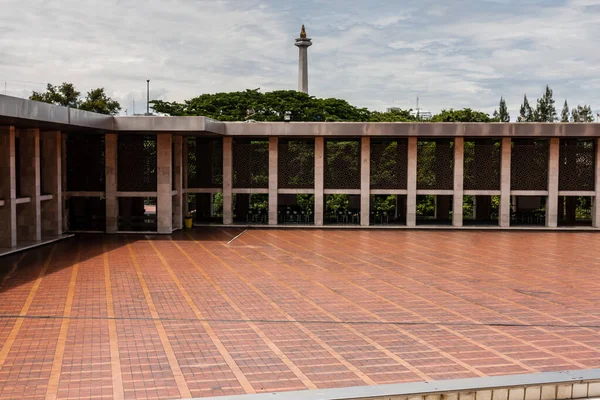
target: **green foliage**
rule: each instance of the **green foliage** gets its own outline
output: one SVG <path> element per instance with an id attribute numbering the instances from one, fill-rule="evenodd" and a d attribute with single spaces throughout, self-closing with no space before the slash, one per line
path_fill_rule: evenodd
<path id="1" fill-rule="evenodd" d="M 499 111 L 495 110 L 493 116 L 493 120 L 497 122 L 503 122 L 505 123 L 510 122 L 510 115 L 508 112 L 505 100 L 502 96 L 499 105 Z"/>
<path id="2" fill-rule="evenodd" d="M 326 196 L 326 209 L 335 213 L 342 211 L 347 209 L 349 205 L 349 196 L 345 194 L 332 194 Z"/>
<path id="3" fill-rule="evenodd" d="M 392 109 L 391 111 L 385 112 L 376 112 L 378 111 L 371 112 L 369 122 L 413 122 L 417 120 L 415 116 L 410 115 L 411 110 Z"/>
<path id="4" fill-rule="evenodd" d="M 121 107 L 118 101 L 112 99 L 106 95 L 104 88 L 98 88 L 88 92 L 84 101 L 80 104 L 79 108 L 83 110 L 90 111 L 102 114 L 117 115 Z"/>
<path id="5" fill-rule="evenodd" d="M 121 108 L 119 103 L 107 96 L 103 88 L 94 89 L 87 93 L 86 98 L 82 101 L 80 97 L 81 93 L 75 89 L 74 84 L 64 82 L 59 87 L 48 83 L 46 92 L 39 92 L 33 91 L 29 99 L 67 107 L 76 108 L 88 111 L 98 112 L 96 113 L 116 115 Z"/>
<path id="6" fill-rule="evenodd" d="M 527 95 L 525 93 L 523 102 L 520 108 L 520 111 L 519 116 L 517 119 L 518 122 L 533 122 L 534 120 L 534 115 L 533 110 L 530 105 L 528 101 Z"/>
<path id="7" fill-rule="evenodd" d="M 431 120 L 431 122 L 491 122 L 492 120 L 487 113 L 467 108 L 461 110 L 447 109 L 449 110 L 444 109 L 438 114 L 434 115 Z"/>
<path id="8" fill-rule="evenodd" d="M 417 216 L 426 217 L 433 217 L 435 214 L 435 195 L 418 195 L 417 198 L 417 205 L 416 209 Z"/>
<path id="9" fill-rule="evenodd" d="M 296 196 L 296 200 L 297 204 L 301 209 L 303 211 L 307 212 L 311 212 L 313 211 L 314 203 L 314 195 L 310 194 L 297 194 Z"/>
<path id="10" fill-rule="evenodd" d="M 563 122 L 569 122 L 569 109 L 568 104 L 566 99 L 561 113 L 561 117 L 560 121 Z"/>
<path id="11" fill-rule="evenodd" d="M 390 195 L 388 196 L 384 195 L 374 195 L 373 200 L 372 207 L 374 211 L 379 212 L 386 212 L 390 213 L 395 209 L 396 205 L 396 195 Z"/>
<path id="12" fill-rule="evenodd" d="M 594 116 L 590 106 L 588 105 L 583 106 L 579 105 L 575 108 L 573 108 L 571 118 L 571 122 L 594 122 Z"/>
<path id="13" fill-rule="evenodd" d="M 533 114 L 533 120 L 536 122 L 555 122 L 557 118 L 556 109 L 554 104 L 555 102 L 553 98 L 553 92 L 547 84 L 545 91 L 542 97 L 537 100 L 537 106 Z"/>

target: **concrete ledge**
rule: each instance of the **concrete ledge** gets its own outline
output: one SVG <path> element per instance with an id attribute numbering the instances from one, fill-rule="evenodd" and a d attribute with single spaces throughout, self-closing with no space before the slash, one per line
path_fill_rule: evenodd
<path id="1" fill-rule="evenodd" d="M 75 236 L 71 234 L 63 234 L 63 235 L 56 237 L 43 239 L 38 242 L 28 242 L 13 248 L 0 248 L 0 257 L 5 256 L 19 252 L 50 244 L 57 241 L 62 240 Z"/>
<path id="2" fill-rule="evenodd" d="M 4 206 L 5 205 L 5 201 L 4 200 L 0 200 L 0 206 Z"/>
<path id="3" fill-rule="evenodd" d="M 596 228 L 589 226 L 584 226 L 562 227 L 551 228 L 544 226 L 514 226 L 510 227 L 490 226 L 468 226 L 455 227 L 451 225 L 418 225 L 415 227 L 409 227 L 405 225 L 379 225 L 361 226 L 357 224 L 350 224 L 342 225 L 328 224 L 319 226 L 312 224 L 281 224 L 277 225 L 259 224 L 248 224 L 246 223 L 232 224 L 193 223 L 194 227 L 240 228 L 271 229 L 352 229 L 359 230 L 363 229 L 367 230 L 371 229 L 388 230 L 438 230 L 455 231 L 459 230 L 472 231 L 521 231 L 574 232 L 596 232 L 600 233 L 600 228 Z"/>
<path id="4" fill-rule="evenodd" d="M 217 397 L 221 400 L 261 400 L 274 399 L 297 400 L 349 400 L 353 399 L 372 400 L 453 400 L 466 399 L 525 400 L 529 399 L 552 400 L 586 398 L 600 396 L 600 369 L 539 373 L 537 374 L 507 375 L 502 376 L 422 382 L 314 390 L 297 391 Z"/>
<path id="5" fill-rule="evenodd" d="M 268 188 L 233 188 L 232 191 L 233 194 L 268 194 Z"/>
<path id="6" fill-rule="evenodd" d="M 105 197 L 105 192 L 103 191 L 71 191 L 69 192 L 63 192 L 63 196 L 66 197 Z"/>
<path id="7" fill-rule="evenodd" d="M 323 192 L 325 194 L 341 194 L 356 195 L 360 195 L 361 193 L 361 189 L 324 189 Z"/>
<path id="8" fill-rule="evenodd" d="M 41 195 L 40 197 L 40 201 L 48 201 L 53 199 L 53 195 L 52 194 L 49 194 L 45 195 Z"/>
<path id="9" fill-rule="evenodd" d="M 24 204 L 32 202 L 30 197 L 22 197 L 20 198 L 16 198 L 15 200 L 15 204 Z"/>
<path id="10" fill-rule="evenodd" d="M 218 188 L 189 188 L 183 189 L 183 193 L 195 194 L 196 193 L 222 193 L 222 187 Z"/>

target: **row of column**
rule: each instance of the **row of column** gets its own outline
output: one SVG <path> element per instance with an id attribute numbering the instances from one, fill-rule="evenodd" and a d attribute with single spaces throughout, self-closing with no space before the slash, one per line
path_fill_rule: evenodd
<path id="1" fill-rule="evenodd" d="M 546 225 L 551 228 L 557 227 L 558 211 L 558 196 L 559 150 L 560 138 L 551 138 L 549 142 L 548 189 L 546 211 Z M 501 153 L 501 174 L 499 226 L 510 227 L 511 209 L 511 138 L 505 136 L 502 140 Z M 452 225 L 459 228 L 463 224 L 464 174 L 464 137 L 454 137 L 454 162 L 453 209 Z M 324 211 L 324 177 L 325 143 L 323 137 L 315 137 L 315 146 L 314 211 L 315 225 L 323 225 Z M 417 149 L 418 137 L 409 137 L 408 144 L 407 214 L 407 226 L 416 227 L 417 185 Z M 361 226 L 368 226 L 370 211 L 370 137 L 361 137 L 361 185 L 360 189 L 361 205 Z M 233 224 L 232 194 L 232 137 L 223 137 L 223 203 L 224 211 L 223 224 Z M 269 224 L 276 225 L 278 220 L 277 216 L 278 190 L 278 137 L 269 137 Z M 600 227 L 600 206 L 596 200 L 600 197 L 600 139 L 597 139 L 596 154 L 596 180 L 593 213 L 593 227 Z"/>
<path id="2" fill-rule="evenodd" d="M 14 126 L 0 127 L 0 248 L 14 248 L 18 246 L 32 244 L 61 235 L 63 231 L 61 165 L 62 161 L 61 142 L 61 133 L 57 131 L 40 133 L 39 129 L 16 130 Z M 43 139 L 43 147 L 39 141 Z M 17 152 L 17 139 L 19 143 Z"/>

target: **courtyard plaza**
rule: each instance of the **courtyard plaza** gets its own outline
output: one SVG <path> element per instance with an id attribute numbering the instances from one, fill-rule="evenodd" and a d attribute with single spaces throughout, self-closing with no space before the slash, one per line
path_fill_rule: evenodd
<path id="1" fill-rule="evenodd" d="M 600 283 L 598 279 L 600 235 L 590 232 L 410 231 L 370 230 L 242 229 L 214 227 L 175 232 L 171 235 L 82 235 L 0 259 L 0 398 L 87 398 L 168 399 L 354 386 L 600 368 Z"/>

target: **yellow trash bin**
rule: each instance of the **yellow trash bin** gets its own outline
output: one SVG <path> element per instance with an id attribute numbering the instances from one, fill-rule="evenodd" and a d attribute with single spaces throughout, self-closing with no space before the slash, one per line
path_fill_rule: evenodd
<path id="1" fill-rule="evenodd" d="M 192 217 L 185 217 L 184 221 L 186 230 L 187 229 L 191 229 L 193 224 L 193 220 Z"/>

